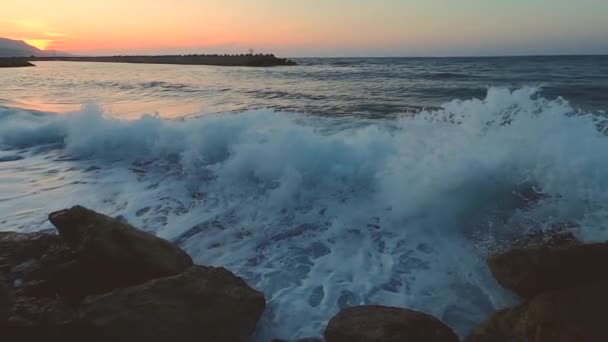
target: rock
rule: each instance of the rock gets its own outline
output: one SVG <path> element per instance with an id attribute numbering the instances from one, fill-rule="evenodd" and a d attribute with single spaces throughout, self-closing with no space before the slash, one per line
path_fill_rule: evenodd
<path id="1" fill-rule="evenodd" d="M 14 301 L 11 287 L 1 273 L 0 275 L 0 328 L 4 327 L 9 317 L 10 312 Z"/>
<path id="2" fill-rule="evenodd" d="M 502 286 L 511 290 L 522 297 L 529 299 L 543 292 L 566 288 L 593 281 L 608 280 L 608 272 L 604 271 L 608 268 L 608 243 L 584 244 L 563 244 L 533 247 L 529 248 L 516 248 L 509 251 L 491 256 L 488 260 L 489 266 L 495 278 Z"/>
<path id="3" fill-rule="evenodd" d="M 76 317 L 76 313 L 69 303 L 63 300 L 60 293 L 62 285 L 54 282 L 49 276 L 47 268 L 55 263 L 49 259 L 58 259 L 60 254 L 69 251 L 58 235 L 44 232 L 25 234 L 10 232 L 2 232 L 0 238 L 0 324 L 3 328 L 2 338 L 11 341 L 60 340 L 69 337 L 69 332 Z M 87 274 L 80 274 L 76 283 L 85 283 L 87 278 Z"/>
<path id="4" fill-rule="evenodd" d="M 52 326 L 66 324 L 74 321 L 76 317 L 76 313 L 74 309 L 65 302 L 59 299 L 48 298 L 18 297 L 13 307 L 11 314 L 11 319 L 21 323 L 18 325 L 27 326 L 39 325 Z"/>
<path id="5" fill-rule="evenodd" d="M 86 267 L 76 259 L 76 255 L 62 242 L 60 237 L 46 232 L 24 234 L 12 233 L 0 233 L 0 268 L 10 285 L 16 284 L 14 291 L 16 296 L 33 297 L 61 298 L 75 305 L 88 295 L 106 292 L 114 288 L 107 281 L 107 277 L 91 267 Z"/>
<path id="6" fill-rule="evenodd" d="M 513 330 L 524 311 L 524 306 L 518 306 L 520 307 L 511 308 L 495 312 L 490 318 L 489 320 L 483 323 L 474 329 L 465 340 L 465 342 L 524 342 L 518 336 L 518 334 Z"/>
<path id="7" fill-rule="evenodd" d="M 83 303 L 81 317 L 84 324 L 91 327 L 99 341 L 178 341 L 182 342 L 197 341 L 247 341 L 254 330 L 258 320 L 265 308 L 265 300 L 263 295 L 249 287 L 242 279 L 222 268 L 199 266 L 193 266 L 180 275 L 160 279 L 156 279 L 134 287 L 119 289 L 107 294 L 89 298 Z"/>
<path id="8" fill-rule="evenodd" d="M 1 336 L 8 338 L 9 341 L 29 341 L 44 340 L 57 341 L 61 340 L 66 341 L 76 341 L 75 336 L 77 325 L 77 318 L 76 311 L 69 305 L 60 299 L 24 297 L 18 297 L 12 309 L 10 318 L 6 326 L 5 333 Z"/>
<path id="9" fill-rule="evenodd" d="M 35 233 L 27 234 L 11 232 L 0 232 L 0 273 L 6 274 L 16 265 L 28 260 L 41 258 L 48 250 L 48 249 L 61 243 L 60 237 L 47 231 Z"/>
<path id="10" fill-rule="evenodd" d="M 81 207 L 74 208 L 51 214 L 49 218 L 59 231 L 59 236 L 47 232 L 30 234 L 0 233 L 0 316 L 1 338 L 13 341 L 49 340 L 54 341 L 130 341 L 246 341 L 252 333 L 265 307 L 265 300 L 262 294 L 250 288 L 243 280 L 224 269 L 192 265 L 192 260 L 185 252 L 169 242 L 137 230 L 129 225 Z"/>
<path id="11" fill-rule="evenodd" d="M 151 279 L 175 275 L 185 270 L 193 264 L 189 255 L 172 243 L 139 230 L 129 225 L 80 206 L 50 214 L 49 219 L 57 228 L 62 239 L 76 252 L 78 261 L 86 268 L 90 268 L 106 281 L 105 287 L 116 288 L 129 286 L 142 283 Z"/>
<path id="12" fill-rule="evenodd" d="M 325 332 L 325 338 L 327 342 L 443 342 L 459 342 L 458 337 L 451 329 L 433 316 L 411 310 L 390 307 L 374 306 L 359 306 L 344 309 L 331 319 Z"/>
<path id="13" fill-rule="evenodd" d="M 548 231 L 534 231 L 513 242 L 510 249 L 520 248 L 525 249 L 544 247 L 562 247 L 578 245 L 582 244 L 574 235 L 571 231 L 580 227 L 570 222 L 563 222 L 558 224 L 553 224 Z"/>
<path id="14" fill-rule="evenodd" d="M 545 293 L 518 307 L 501 311 L 495 314 L 485 323 L 475 329 L 465 341 L 470 342 L 608 342 L 608 316 L 605 312 L 608 305 L 608 294 L 606 290 L 608 283 L 603 281 L 584 285 L 579 287 L 565 289 Z"/>

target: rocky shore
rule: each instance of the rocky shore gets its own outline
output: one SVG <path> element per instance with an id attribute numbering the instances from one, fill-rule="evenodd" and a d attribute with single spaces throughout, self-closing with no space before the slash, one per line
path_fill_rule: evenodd
<path id="1" fill-rule="evenodd" d="M 48 219 L 57 227 L 58 234 L 43 232 L 32 234 L 0 233 L 0 328 L 2 341 L 187 341 L 247 341 L 253 332 L 266 304 L 263 294 L 251 288 L 240 278 L 225 269 L 194 265 L 189 255 L 171 243 L 138 230 L 128 225 L 82 207 L 76 207 L 51 214 Z"/>
<path id="2" fill-rule="evenodd" d="M 0 68 L 7 68 L 22 67 L 26 67 L 35 66 L 35 65 L 28 61 L 20 58 L 0 58 Z"/>
<path id="3" fill-rule="evenodd" d="M 583 244 L 567 233 L 559 233 L 549 236 L 539 244 L 534 243 L 529 246 L 516 248 L 490 256 L 488 263 L 494 276 L 501 285 L 511 290 L 523 299 L 523 304 L 497 312 L 486 322 L 478 327 L 466 338 L 465 342 L 593 342 L 608 341 L 608 316 L 605 311 L 608 306 L 608 243 Z"/>
<path id="4" fill-rule="evenodd" d="M 58 230 L 26 234 L 7 232 L 0 233 L 0 337 L 7 341 L 187 341 L 249 341 L 266 306 L 264 295 L 248 286 L 246 282 L 226 269 L 195 265 L 189 255 L 172 243 L 141 231 L 125 223 L 78 206 L 50 214 L 48 219 Z M 497 312 L 465 338 L 466 342 L 608 342 L 608 315 L 604 314 L 608 303 L 606 288 L 608 284 L 608 243 L 582 244 L 568 233 L 558 232 L 547 236 L 532 237 L 522 244 L 489 257 L 488 264 L 498 283 L 523 298 L 520 305 Z M 459 338 L 450 328 L 436 318 L 427 314 L 406 309 L 380 306 L 358 306 L 344 309 L 329 321 L 323 337 L 328 342 L 458 342 Z M 318 337 L 297 341 L 304 342 L 322 341 Z"/>

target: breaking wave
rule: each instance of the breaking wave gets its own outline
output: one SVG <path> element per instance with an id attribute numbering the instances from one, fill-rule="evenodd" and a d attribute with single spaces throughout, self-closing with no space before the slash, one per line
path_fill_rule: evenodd
<path id="1" fill-rule="evenodd" d="M 245 278 L 250 285 L 264 292 L 269 303 L 257 336 L 260 341 L 276 338 L 293 339 L 320 335 L 328 319 L 342 307 L 366 303 L 402 306 L 425 311 L 443 319 L 462 335 L 494 310 L 509 304 L 514 300 L 494 282 L 485 265 L 485 255 L 498 245 L 529 232 L 565 225 L 585 241 L 608 239 L 608 144 L 606 118 L 600 113 L 587 113 L 572 107 L 565 99 L 548 100 L 540 96 L 537 88 L 506 89 L 490 88 L 485 99 L 455 100 L 436 110 L 390 119 L 331 118 L 261 110 L 234 114 L 206 115 L 174 122 L 150 115 L 130 122 L 112 118 L 92 104 L 75 113 L 59 115 L 0 109 L 0 168 L 19 173 L 19 181 L 6 177 L 1 181 L 4 224 L 26 231 L 48 227 L 44 217 L 49 211 L 78 203 L 126 219 L 135 225 L 181 244 L 199 263 L 224 266 Z"/>

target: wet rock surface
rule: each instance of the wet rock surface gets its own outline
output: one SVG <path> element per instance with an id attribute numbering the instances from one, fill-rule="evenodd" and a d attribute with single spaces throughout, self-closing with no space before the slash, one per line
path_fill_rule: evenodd
<path id="1" fill-rule="evenodd" d="M 246 341 L 255 328 L 258 319 L 264 310 L 265 304 L 264 295 L 248 287 L 242 280 L 225 269 L 200 266 L 195 266 L 176 276 L 152 280 L 140 285 L 123 289 L 119 289 L 107 294 L 87 299 L 82 307 L 80 319 L 98 331 L 103 340 L 148 341 Z"/>
<path id="2" fill-rule="evenodd" d="M 608 341 L 608 317 L 605 312 L 608 301 L 608 294 L 606 290 L 608 283 L 604 282 L 598 282 L 567 289 L 544 293 L 526 303 L 514 308 L 503 310 L 493 315 L 487 322 L 476 328 L 466 340 L 468 342 L 572 342 L 578 341 L 593 342 Z"/>
<path id="3" fill-rule="evenodd" d="M 76 207 L 50 214 L 49 219 L 56 227 L 62 239 L 76 254 L 79 261 L 86 267 L 94 268 L 103 278 L 113 281 L 115 287 L 122 287 L 140 283 L 155 278 L 176 275 L 192 265 L 192 259 L 188 254 L 172 243 L 136 229 L 128 224 L 124 223 L 77 205 Z"/>
<path id="4" fill-rule="evenodd" d="M 411 310 L 391 307 L 375 306 L 358 306 L 344 309 L 330 320 L 325 333 L 326 342 L 402 342 L 406 341 L 443 342 L 458 342 L 459 340 L 455 333 L 443 323 L 431 315 Z"/>
<path id="5" fill-rule="evenodd" d="M 600 280 L 608 280 L 608 252 L 608 243 L 599 243 L 595 244 L 570 244 L 554 246 L 543 246 L 528 248 L 519 248 L 489 257 L 488 263 L 494 276 L 502 286 L 511 290 L 520 296 L 528 299 L 546 291 L 570 287 L 577 284 Z"/>
<path id="6" fill-rule="evenodd" d="M 202 341 L 248 341 L 265 307 L 264 295 L 250 287 L 240 278 L 225 269 L 193 265 L 190 256 L 172 243 L 140 231 L 127 224 L 82 207 L 74 208 L 50 214 L 50 220 L 59 229 L 59 236 L 52 231 L 29 234 L 0 232 L 0 336 L 10 341 L 60 340 L 65 341 Z"/>
<path id="7" fill-rule="evenodd" d="M 583 244 L 575 239 L 571 234 L 561 232 L 552 236 L 532 237 L 529 246 L 518 246 L 510 250 L 490 256 L 487 262 L 494 276 L 501 285 L 521 296 L 524 300 L 523 304 L 496 312 L 485 322 L 472 331 L 465 341 L 470 342 L 591 342 L 608 341 L 608 315 L 604 314 L 608 303 L 608 243 Z"/>

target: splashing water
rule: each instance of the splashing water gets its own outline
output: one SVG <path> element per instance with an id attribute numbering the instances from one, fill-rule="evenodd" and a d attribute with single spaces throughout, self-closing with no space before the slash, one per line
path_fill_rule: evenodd
<path id="1" fill-rule="evenodd" d="M 260 110 L 234 114 L 206 115 L 174 122 L 150 115 L 130 122 L 110 118 L 92 104 L 77 113 L 57 115 L 0 109 L 0 195 L 2 228 L 29 231 L 50 227 L 44 217 L 48 212 L 79 203 L 105 213 L 126 218 L 131 224 L 181 244 L 199 263 L 227 267 L 265 293 L 269 305 L 257 332 L 257 339 L 319 337 L 328 319 L 342 307 L 366 303 L 408 307 L 436 315 L 463 335 L 495 309 L 511 304 L 514 299 L 494 282 L 484 263 L 487 252 L 516 236 L 568 222 L 580 238 L 587 241 L 606 240 L 608 217 L 608 143 L 605 116 L 575 109 L 564 99 L 547 100 L 534 88 L 509 89 L 490 88 L 485 99 L 453 100 L 437 110 L 391 119 L 330 118 Z M 524 204 L 518 194 L 532 187 L 543 193 L 542 200 Z"/>

